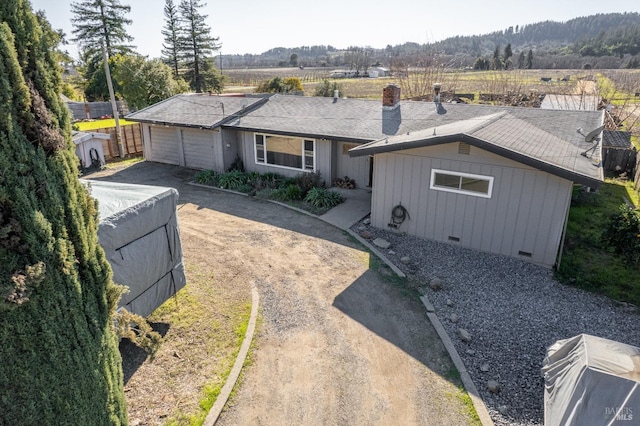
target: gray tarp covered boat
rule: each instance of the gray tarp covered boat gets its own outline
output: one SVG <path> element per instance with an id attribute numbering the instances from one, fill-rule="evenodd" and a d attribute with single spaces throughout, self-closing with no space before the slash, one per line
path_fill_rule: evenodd
<path id="1" fill-rule="evenodd" d="M 581 334 L 572 338 L 558 341 L 548 348 L 542 370 L 545 381 L 544 401 L 545 405 L 545 426 L 562 425 L 598 426 L 603 425 L 625 425 L 638 424 L 640 420 L 640 348 L 610 340 L 585 334 Z"/>
<path id="2" fill-rule="evenodd" d="M 128 184 L 91 180 L 82 182 L 89 187 L 91 195 L 98 200 L 99 214 L 98 239 L 113 270 L 114 282 L 129 287 L 129 292 L 122 296 L 119 306 L 144 317 L 148 315 L 186 284 L 182 250 L 177 218 L 178 191 L 173 188 Z"/>

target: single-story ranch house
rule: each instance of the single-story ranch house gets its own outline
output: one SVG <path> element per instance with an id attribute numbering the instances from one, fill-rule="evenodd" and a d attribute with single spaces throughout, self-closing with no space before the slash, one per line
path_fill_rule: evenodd
<path id="1" fill-rule="evenodd" d="M 440 103 L 437 95 L 434 102 L 401 101 L 399 87 L 391 85 L 383 90 L 383 101 L 282 95 L 237 97 L 204 95 L 178 95 L 130 115 L 126 119 L 142 122 L 145 159 L 199 169 L 226 170 L 238 156 L 247 171 L 274 172 L 290 176 L 300 173 L 318 171 L 330 182 L 337 177 L 350 176 L 359 187 L 372 187 L 371 221 L 374 226 L 489 252 L 520 258 L 550 268 L 556 263 L 564 232 L 574 183 L 597 189 L 603 179 L 599 145 L 604 117 L 602 111 L 567 111 L 495 106 Z"/>

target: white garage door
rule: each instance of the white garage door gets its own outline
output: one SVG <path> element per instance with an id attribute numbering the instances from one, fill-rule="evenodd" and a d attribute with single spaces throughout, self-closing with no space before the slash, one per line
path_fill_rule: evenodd
<path id="1" fill-rule="evenodd" d="M 190 168 L 208 170 L 216 169 L 214 162 L 215 155 L 214 152 L 214 133 L 209 130 L 185 129 L 182 132 L 185 160 L 185 166 Z"/>
<path id="2" fill-rule="evenodd" d="M 176 128 L 150 126 L 151 153 L 150 160 L 152 161 L 170 164 L 179 165 L 179 154 Z"/>

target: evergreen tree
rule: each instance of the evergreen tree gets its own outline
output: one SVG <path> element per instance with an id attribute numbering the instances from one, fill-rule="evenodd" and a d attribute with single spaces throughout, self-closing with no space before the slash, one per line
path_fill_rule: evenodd
<path id="1" fill-rule="evenodd" d="M 60 97 L 61 79 L 54 52 L 56 47 L 46 35 L 51 29 L 44 19 L 38 22 L 28 0 L 13 0 L 0 3 L 0 153 L 0 342 L 0 424 L 78 424 L 87 425 L 126 424 L 127 420 L 123 389 L 123 377 L 117 339 L 110 318 L 117 302 L 118 292 L 112 283 L 110 267 L 97 240 L 97 205 L 77 178 L 78 162 L 72 141 L 69 114 Z"/>
<path id="2" fill-rule="evenodd" d="M 171 67 L 175 79 L 179 78 L 179 67 L 180 45 L 181 22 L 177 6 L 174 4 L 173 0 L 166 0 L 164 10 L 165 20 L 165 24 L 162 31 L 164 38 L 162 53 L 162 57 L 165 63 Z"/>
<path id="3" fill-rule="evenodd" d="M 77 42 L 82 50 L 87 50 L 102 60 L 102 43 L 106 48 L 108 56 L 131 53 L 133 46 L 126 44 L 134 39 L 126 31 L 125 26 L 133 22 L 125 16 L 130 12 L 130 6 L 121 4 L 120 0 L 83 0 L 85 1 L 71 3 L 71 12 L 75 15 L 71 20 L 74 26 L 73 33 L 76 37 L 72 40 Z"/>
<path id="4" fill-rule="evenodd" d="M 504 52 L 504 68 L 506 69 L 510 69 L 512 63 L 511 58 L 513 54 L 512 50 L 511 45 L 509 42 L 505 47 Z"/>
<path id="5" fill-rule="evenodd" d="M 518 68 L 520 69 L 524 69 L 525 65 L 525 56 L 524 51 L 522 51 L 519 56 L 518 59 Z"/>
<path id="6" fill-rule="evenodd" d="M 74 27 L 72 32 L 76 38 L 72 40 L 78 43 L 84 63 L 84 70 L 83 75 L 87 82 L 87 87 L 104 88 L 103 90 L 84 93 L 88 100 L 95 100 L 108 99 L 109 95 L 104 73 L 100 74 L 103 58 L 102 45 L 106 47 L 108 58 L 117 54 L 127 54 L 133 52 L 133 46 L 126 44 L 134 39 L 126 31 L 125 26 L 132 23 L 126 16 L 130 11 L 130 6 L 121 4 L 120 0 L 83 0 L 85 1 L 71 3 L 71 10 L 74 16 L 71 20 Z"/>
<path id="7" fill-rule="evenodd" d="M 500 58 L 500 46 L 496 45 L 493 55 L 492 69 L 497 70 L 501 70 L 503 66 L 502 62 Z"/>
<path id="8" fill-rule="evenodd" d="M 526 69 L 532 69 L 533 67 L 533 53 L 531 49 L 529 49 L 526 60 Z"/>
<path id="9" fill-rule="evenodd" d="M 199 9 L 206 5 L 197 0 L 182 0 L 179 6 L 180 13 L 184 24 L 181 32 L 180 43 L 181 58 L 186 69 L 185 77 L 191 88 L 198 93 L 210 90 L 218 91 L 216 87 L 221 87 L 222 79 L 209 59 L 213 53 L 221 47 L 217 44 L 219 39 L 210 35 L 211 29 L 205 22 L 207 15 L 202 15 Z"/>

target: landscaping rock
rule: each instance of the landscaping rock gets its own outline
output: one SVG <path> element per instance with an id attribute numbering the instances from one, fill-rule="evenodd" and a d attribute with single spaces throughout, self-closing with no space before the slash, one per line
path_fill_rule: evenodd
<path id="1" fill-rule="evenodd" d="M 490 392 L 495 394 L 499 393 L 501 389 L 500 386 L 497 381 L 493 380 L 489 380 L 487 383 L 487 387 L 489 391 Z"/>
<path id="2" fill-rule="evenodd" d="M 464 329 L 460 328 L 458 330 L 459 338 L 460 336 L 461 340 L 468 343 L 469 342 L 473 339 L 472 338 L 468 331 Z"/>
<path id="3" fill-rule="evenodd" d="M 367 218 L 363 220 L 362 223 L 364 225 L 369 225 L 371 222 L 370 218 Z"/>
<path id="4" fill-rule="evenodd" d="M 471 356 L 475 355 L 476 351 L 471 349 L 467 349 L 465 352 L 466 354 Z"/>
<path id="5" fill-rule="evenodd" d="M 456 314 L 452 314 L 450 317 L 450 321 L 453 323 L 457 323 L 459 319 L 457 315 Z"/>
<path id="6" fill-rule="evenodd" d="M 385 249 L 389 248 L 391 244 L 387 241 L 381 238 L 375 238 L 377 239 L 373 240 L 373 244 L 383 249 Z"/>
<path id="7" fill-rule="evenodd" d="M 372 236 L 370 232 L 368 231 L 365 231 L 361 232 L 361 234 L 362 238 L 366 239 L 370 239 Z"/>
<path id="8" fill-rule="evenodd" d="M 366 230 L 366 227 L 364 226 L 359 226 L 358 229 L 361 233 L 362 232 Z"/>
<path id="9" fill-rule="evenodd" d="M 391 250 L 389 250 L 388 253 L 390 255 L 395 255 L 396 253 L 395 251 Z"/>
<path id="10" fill-rule="evenodd" d="M 405 256 L 400 259 L 401 263 L 405 264 L 406 265 L 410 263 L 411 261 L 410 257 L 406 256 Z"/>
<path id="11" fill-rule="evenodd" d="M 451 299 L 446 299 L 446 302 L 445 302 L 447 306 L 452 307 L 454 303 L 453 302 Z"/>
<path id="12" fill-rule="evenodd" d="M 435 278 L 431 280 L 430 284 L 429 284 L 432 290 L 437 291 L 438 291 L 442 289 L 442 283 L 440 279 L 439 278 Z"/>
<path id="13" fill-rule="evenodd" d="M 508 406 L 504 405 L 502 405 L 498 407 L 498 410 L 501 414 L 506 415 L 508 412 Z"/>
<path id="14" fill-rule="evenodd" d="M 490 368 L 488 363 L 484 363 L 480 366 L 480 370 L 483 372 L 488 372 Z"/>

